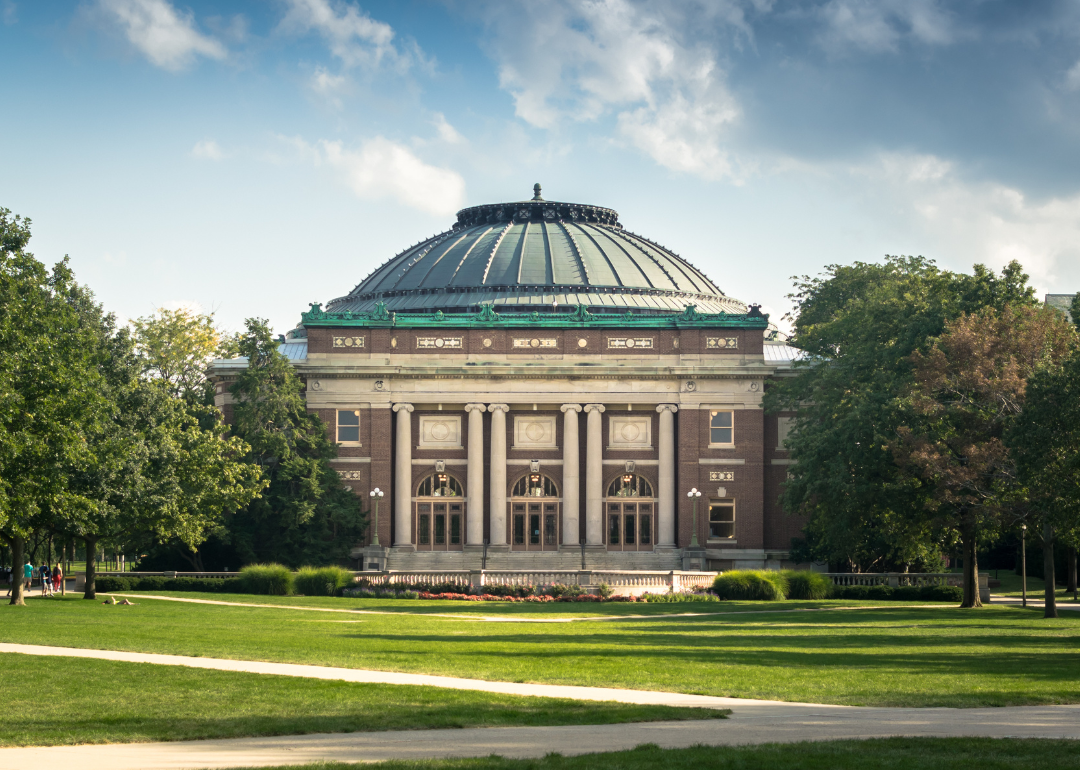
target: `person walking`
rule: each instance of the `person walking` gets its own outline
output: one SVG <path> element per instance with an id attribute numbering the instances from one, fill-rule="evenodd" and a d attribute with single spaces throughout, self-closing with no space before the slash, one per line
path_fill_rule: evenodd
<path id="1" fill-rule="evenodd" d="M 34 574 L 34 569 L 29 559 L 25 564 L 23 568 L 24 594 L 29 594 L 32 586 L 32 582 Z"/>
<path id="2" fill-rule="evenodd" d="M 6 578 L 7 586 L 7 597 L 10 597 L 12 591 L 15 572 L 14 571 L 14 567 L 5 567 Z"/>
<path id="3" fill-rule="evenodd" d="M 39 570 L 42 588 L 41 593 L 42 596 L 52 596 L 51 577 L 51 572 L 47 563 L 43 563 Z"/>
<path id="4" fill-rule="evenodd" d="M 53 592 L 60 591 L 63 585 L 63 571 L 61 563 L 57 562 L 52 572 Z"/>

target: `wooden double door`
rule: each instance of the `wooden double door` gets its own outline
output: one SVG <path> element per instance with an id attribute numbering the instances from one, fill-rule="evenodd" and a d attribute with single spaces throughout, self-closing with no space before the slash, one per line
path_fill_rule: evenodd
<path id="1" fill-rule="evenodd" d="M 444 551 L 463 550 L 465 526 L 465 501 L 461 498 L 419 500 L 415 502 L 415 516 L 416 548 L 420 551 Z"/>
<path id="2" fill-rule="evenodd" d="M 561 532 L 561 501 L 549 498 L 533 499 L 516 499 L 512 498 L 510 502 L 510 542 L 511 550 L 520 551 L 553 551 L 558 550 Z"/>
<path id="3" fill-rule="evenodd" d="M 606 542 L 609 551 L 650 551 L 654 548 L 656 525 L 655 517 L 656 507 L 655 500 L 644 500 L 636 499 L 629 501 L 618 499 L 613 500 L 609 499 L 606 503 Z"/>

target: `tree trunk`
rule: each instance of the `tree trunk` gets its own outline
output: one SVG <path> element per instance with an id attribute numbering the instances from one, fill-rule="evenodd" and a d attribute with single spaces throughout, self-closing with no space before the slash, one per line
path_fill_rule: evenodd
<path id="1" fill-rule="evenodd" d="M 25 562 L 25 538 L 14 534 L 10 539 L 13 567 L 13 578 L 11 598 L 9 604 L 25 606 L 25 597 L 23 573 Z"/>
<path id="2" fill-rule="evenodd" d="M 87 536 L 85 540 L 87 558 L 86 559 L 84 599 L 92 600 L 96 599 L 96 592 L 95 577 L 96 567 L 95 558 L 97 554 L 97 538 Z"/>
<path id="3" fill-rule="evenodd" d="M 1066 572 L 1067 586 L 1066 591 L 1074 593 L 1074 599 L 1078 589 L 1077 580 L 1077 551 L 1076 547 L 1068 547 L 1066 559 L 1067 559 Z"/>
<path id="4" fill-rule="evenodd" d="M 979 581 L 977 561 L 977 541 L 974 524 L 969 524 L 964 530 L 962 534 L 964 558 L 963 575 L 963 600 L 960 608 L 982 608 L 979 592 Z"/>
<path id="5" fill-rule="evenodd" d="M 1056 587 L 1054 555 L 1054 546 L 1055 534 L 1052 525 L 1044 523 L 1042 543 L 1043 547 L 1045 592 L 1044 597 L 1044 618 L 1057 618 L 1058 614 L 1056 606 Z"/>

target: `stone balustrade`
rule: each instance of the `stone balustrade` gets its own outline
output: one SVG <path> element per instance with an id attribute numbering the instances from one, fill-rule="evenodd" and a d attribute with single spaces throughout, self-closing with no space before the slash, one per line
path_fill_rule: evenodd
<path id="1" fill-rule="evenodd" d="M 892 587 L 940 585 L 945 586 L 963 586 L 963 575 L 959 573 L 906 573 L 890 572 L 888 573 L 823 573 L 834 585 L 845 586 L 863 585 L 868 586 L 883 585 Z M 979 572 L 979 589 L 988 589 L 989 574 L 985 572 Z"/>
<path id="2" fill-rule="evenodd" d="M 718 573 L 713 572 L 590 570 L 534 570 L 462 570 L 458 571 L 397 571 L 357 573 L 357 579 L 363 578 L 374 585 L 414 584 L 419 583 L 442 584 L 448 583 L 478 589 L 488 586 L 530 586 L 544 588 L 556 585 L 579 586 L 594 594 L 602 584 L 610 587 L 616 595 L 640 595 L 644 593 L 663 593 L 706 590 L 710 586 Z"/>

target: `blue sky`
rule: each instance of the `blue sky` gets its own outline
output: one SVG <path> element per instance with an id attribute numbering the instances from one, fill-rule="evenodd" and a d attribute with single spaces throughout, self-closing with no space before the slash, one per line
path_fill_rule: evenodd
<path id="1" fill-rule="evenodd" d="M 826 263 L 879 259 L 885 254 L 923 254 L 954 270 L 1021 260 L 1040 293 L 1080 291 L 1080 3 L 910 0 L 773 0 L 533 2 L 373 2 L 293 0 L 175 2 L 171 0 L 0 1 L 0 204 L 34 220 L 34 253 L 48 263 L 68 253 L 79 277 L 122 319 L 185 305 L 215 312 L 223 326 L 236 330 L 248 316 L 268 317 L 279 332 L 294 326 L 307 303 L 341 296 L 395 252 L 450 226 L 460 206 L 526 198 L 537 180 L 548 198 L 617 208 L 626 227 L 668 246 L 707 272 L 725 292 L 780 316 L 789 309 L 790 275 L 819 272 Z"/>

